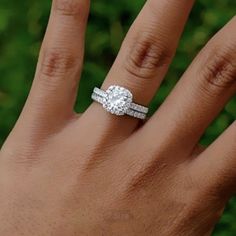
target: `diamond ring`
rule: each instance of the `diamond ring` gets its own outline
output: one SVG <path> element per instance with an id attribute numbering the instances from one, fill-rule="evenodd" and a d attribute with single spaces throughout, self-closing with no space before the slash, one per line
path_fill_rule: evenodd
<path id="1" fill-rule="evenodd" d="M 97 102 L 103 105 L 104 109 L 110 113 L 118 116 L 127 115 L 140 119 L 145 120 L 148 112 L 148 108 L 144 106 L 137 104 L 133 102 L 133 96 L 131 92 L 127 89 L 116 85 L 112 85 L 106 91 L 102 91 L 104 90 L 98 88 L 94 88 L 92 95 L 92 99 Z"/>

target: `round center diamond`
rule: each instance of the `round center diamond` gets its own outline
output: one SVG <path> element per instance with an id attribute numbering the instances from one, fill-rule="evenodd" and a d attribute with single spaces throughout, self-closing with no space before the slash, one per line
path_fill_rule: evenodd
<path id="1" fill-rule="evenodd" d="M 106 92 L 107 94 L 103 102 L 103 107 L 109 112 L 113 114 L 120 115 L 124 115 L 128 109 L 129 109 L 132 102 L 132 95 L 129 90 L 119 86 L 110 86 Z"/>

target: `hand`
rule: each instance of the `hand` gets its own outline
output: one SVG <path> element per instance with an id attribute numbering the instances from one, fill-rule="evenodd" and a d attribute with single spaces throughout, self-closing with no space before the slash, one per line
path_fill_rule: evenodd
<path id="1" fill-rule="evenodd" d="M 50 20 L 39 58 L 35 79 L 26 105 L 14 129 L 2 148 L 0 155 L 0 235 L 9 236 L 23 236 L 122 235 L 186 235 L 190 236 L 210 235 L 223 210 L 225 205 L 236 189 L 236 144 L 236 123 L 232 124 L 225 133 L 206 149 L 201 148 L 198 143 L 206 128 L 217 115 L 236 90 L 236 22 L 235 18 L 211 40 L 197 57 L 167 99 L 154 115 L 142 126 L 133 118 L 124 116 L 118 117 L 107 113 L 100 104 L 93 103 L 84 114 L 77 116 L 73 111 L 77 88 L 83 62 L 84 36 L 89 9 L 89 0 L 54 0 Z M 119 54 L 103 85 L 104 90 L 112 84 L 124 86 L 132 91 L 137 103 L 148 105 L 163 80 L 173 57 L 186 20 L 193 4 L 193 0 L 148 0 L 129 32 L 122 46 Z"/>

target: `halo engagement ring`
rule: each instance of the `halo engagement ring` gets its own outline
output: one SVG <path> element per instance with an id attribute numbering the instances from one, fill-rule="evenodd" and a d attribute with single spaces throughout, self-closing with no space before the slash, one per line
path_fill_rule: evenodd
<path id="1" fill-rule="evenodd" d="M 140 119 L 145 120 L 148 112 L 148 108 L 144 106 L 134 103 L 133 102 L 133 96 L 131 92 L 127 89 L 116 85 L 112 85 L 106 91 L 102 91 L 104 90 L 98 88 L 94 88 L 92 95 L 92 99 L 97 102 L 103 105 L 104 109 L 110 113 L 118 116 L 127 115 Z"/>

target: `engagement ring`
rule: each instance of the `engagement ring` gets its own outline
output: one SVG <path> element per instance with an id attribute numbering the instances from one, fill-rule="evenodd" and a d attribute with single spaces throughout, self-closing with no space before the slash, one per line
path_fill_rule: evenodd
<path id="1" fill-rule="evenodd" d="M 133 96 L 131 92 L 127 89 L 119 86 L 113 85 L 112 85 L 106 91 L 102 91 L 104 90 L 98 88 L 94 88 L 92 95 L 92 99 L 97 102 L 103 105 L 104 109 L 110 113 L 118 116 L 127 115 L 140 119 L 145 120 L 148 112 L 148 108 L 144 106 L 137 104 L 133 102 Z"/>

